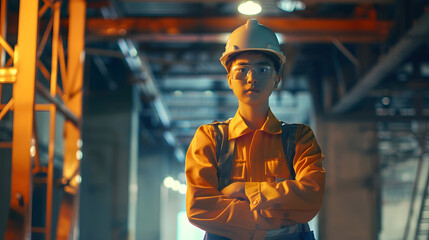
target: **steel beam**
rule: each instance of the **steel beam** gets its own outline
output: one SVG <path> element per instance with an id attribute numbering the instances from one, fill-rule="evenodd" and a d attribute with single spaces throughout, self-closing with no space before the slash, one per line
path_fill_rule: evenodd
<path id="1" fill-rule="evenodd" d="M 395 69 L 420 46 L 425 43 L 425 40 L 429 34 L 429 13 L 425 13 L 408 33 L 403 36 L 395 46 L 391 48 L 387 55 L 382 58 L 381 61 L 360 80 L 358 82 L 345 97 L 342 98 L 332 109 L 331 113 L 336 114 L 342 113 L 347 111 L 357 104 L 376 86 L 390 73 Z"/>
<path id="2" fill-rule="evenodd" d="M 1 0 L 0 15 L 0 40 L 6 39 L 7 27 L 6 23 L 7 17 L 7 0 Z M 4 51 L 3 46 L 0 46 L 0 66 L 3 67 L 5 62 L 5 55 Z M 1 96 L 1 84 L 0 86 L 0 98 Z M 14 54 L 10 55 L 13 56 L 13 55 Z"/>
<path id="3" fill-rule="evenodd" d="M 303 2 L 308 5 L 323 4 L 331 3 L 348 4 L 391 4 L 395 3 L 395 0 L 300 0 Z"/>
<path id="4" fill-rule="evenodd" d="M 306 4 L 310 5 L 315 4 L 334 3 L 338 3 L 357 4 L 366 4 L 370 3 L 377 4 L 388 4 L 396 2 L 393 0 L 300 0 Z M 159 0 L 155 2 L 162 2 L 166 3 L 171 2 L 179 2 L 196 3 L 200 3 L 203 1 L 199 0 Z M 237 3 L 237 0 L 211 0 L 210 3 Z M 121 2 L 134 2 L 137 0 L 121 0 Z M 153 2 L 153 0 L 139 0 L 139 2 Z"/>
<path id="5" fill-rule="evenodd" d="M 238 26 L 243 24 L 245 20 L 239 17 L 206 17 L 202 18 L 192 17 L 183 17 L 179 18 L 169 17 L 135 17 L 131 18 L 108 19 L 96 18 L 89 18 L 86 22 L 87 33 L 86 37 L 86 41 L 108 41 L 117 40 L 121 38 L 127 38 L 137 41 L 157 41 L 174 42 L 178 41 L 205 42 L 216 42 L 225 43 L 227 35 Z M 259 17 L 258 20 L 263 24 L 268 26 L 276 32 L 283 36 L 283 39 L 288 42 L 306 42 L 304 43 L 331 42 L 335 38 L 344 43 L 374 43 L 386 41 L 394 21 L 378 20 L 374 17 L 368 18 L 342 19 L 326 19 L 312 18 L 308 19 L 284 17 Z M 13 26 L 15 17 L 13 14 L 10 18 L 9 34 L 13 36 Z M 62 19 L 62 27 L 67 28 L 69 24 L 70 19 Z"/>
<path id="6" fill-rule="evenodd" d="M 230 32 L 243 23 L 244 19 L 236 17 L 218 17 L 196 18 L 189 17 L 185 18 L 161 17 L 157 18 L 151 17 L 142 17 L 138 18 L 131 18 L 109 19 L 91 18 L 87 20 L 87 41 L 101 41 L 104 39 L 125 37 L 130 38 L 136 41 L 174 41 L 226 42 L 226 33 Z M 393 24 L 391 21 L 384 21 L 371 18 L 347 19 L 303 19 L 279 17 L 258 17 L 259 23 L 269 26 L 274 31 L 282 35 L 285 42 L 332 42 L 333 37 L 344 43 L 355 42 L 382 42 L 386 40 Z M 66 20 L 63 24 L 67 24 Z"/>
<path id="7" fill-rule="evenodd" d="M 41 83 L 37 82 L 36 83 L 36 91 L 50 103 L 55 105 L 58 111 L 62 113 L 66 118 L 66 120 L 71 122 L 78 127 L 81 123 L 80 119 L 72 112 L 68 109 L 66 105 L 65 105 L 60 101 L 56 98 L 51 96 L 49 92 Z M 49 111 L 49 106 L 48 109 L 44 109 L 42 110 Z M 39 109 L 35 109 L 38 110 L 40 110 Z M 37 104 L 36 107 L 37 108 Z"/>
<path id="8" fill-rule="evenodd" d="M 49 119 L 49 134 L 48 157 L 48 163 L 46 185 L 47 185 L 46 198 L 46 206 L 45 227 L 44 231 L 45 235 L 45 240 L 51 240 L 52 219 L 53 215 L 52 211 L 53 201 L 54 173 L 54 162 L 55 140 L 56 122 L 56 118 L 57 108 L 55 104 L 50 104 Z M 60 17 L 61 1 L 58 1 L 52 4 L 51 9 L 53 13 L 52 19 L 53 23 L 52 34 L 52 44 L 51 63 L 50 86 L 50 98 L 56 98 L 57 94 L 58 70 L 58 60 L 59 39 L 60 21 Z"/>
<path id="9" fill-rule="evenodd" d="M 182 18 L 166 17 L 143 17 L 127 18 L 123 18 L 115 19 L 87 18 L 87 29 L 89 33 L 96 33 L 103 35 L 125 34 L 130 32 L 151 33 L 167 33 L 171 34 L 188 33 L 195 33 L 199 32 L 216 33 L 230 32 L 238 26 L 243 24 L 244 19 L 237 17 L 207 17 L 203 18 L 189 17 Z M 274 17 L 261 17 L 257 20 L 262 24 L 269 26 L 273 31 L 281 33 L 294 32 L 308 33 L 309 32 L 348 33 L 388 32 L 392 25 L 392 21 L 386 21 L 369 18 L 345 19 L 312 19 L 296 18 Z M 67 25 L 67 22 L 62 23 Z"/>
<path id="10" fill-rule="evenodd" d="M 82 148 L 81 131 L 81 125 L 68 120 L 65 123 L 64 130 L 65 134 L 64 151 L 63 174 L 64 193 L 61 199 L 58 221 L 56 239 L 61 240 L 72 240 L 78 238 L 78 219 L 80 172 L 80 161 L 82 157 L 81 146 Z M 69 15 L 70 23 L 68 35 L 68 57 L 66 73 L 66 80 L 63 79 L 64 85 L 64 103 L 76 117 L 79 123 L 82 115 L 82 98 L 83 78 L 85 34 L 85 24 L 86 0 L 69 0 Z"/>
<path id="11" fill-rule="evenodd" d="M 0 13 L 0 62 L 0 67 L 4 68 L 6 56 L 4 48 L 5 48 L 4 44 L 8 46 L 4 39 L 6 39 L 7 27 L 6 23 L 7 17 L 7 1 L 5 0 L 1 0 Z M 2 80 L 0 78 L 0 105 L 2 102 L 1 103 L 2 96 L 2 86 L 1 82 Z M 13 56 L 13 53 L 10 55 Z M 1 116 L 0 119 L 1 121 Z"/>
<path id="12" fill-rule="evenodd" d="M 10 110 L 13 108 L 14 101 L 13 97 L 4 107 L 4 108 L 1 109 L 0 114 L 0 122 L 2 119 L 8 112 Z"/>
<path id="13" fill-rule="evenodd" d="M 342 33 L 332 34 L 320 32 L 316 33 L 277 33 L 284 43 L 332 43 L 333 40 L 336 39 L 343 43 L 354 43 L 358 44 L 363 43 L 376 43 L 385 42 L 388 34 L 380 34 L 366 33 L 358 34 Z M 129 34 L 126 37 L 138 43 L 154 42 L 161 43 L 214 43 L 225 44 L 228 34 L 222 33 L 194 33 L 187 34 L 139 33 Z M 100 42 L 117 40 L 120 36 L 114 35 L 104 36 L 100 35 L 96 35 L 89 33 L 86 38 L 87 42 Z"/>
<path id="14" fill-rule="evenodd" d="M 13 126 L 12 157 L 11 192 L 10 208 L 5 239 L 30 239 L 31 235 L 32 195 L 32 165 L 33 159 L 30 150 L 32 146 L 35 93 L 36 53 L 37 40 L 38 18 L 38 1 L 30 0 L 20 0 L 20 8 L 18 34 L 18 46 L 14 51 L 18 51 L 19 59 L 17 63 L 18 70 L 17 79 L 13 87 L 14 109 Z"/>

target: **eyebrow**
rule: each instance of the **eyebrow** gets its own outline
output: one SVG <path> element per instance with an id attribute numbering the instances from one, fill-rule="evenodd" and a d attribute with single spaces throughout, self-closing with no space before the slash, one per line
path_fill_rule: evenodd
<path id="1" fill-rule="evenodd" d="M 236 64 L 239 65 L 270 65 L 270 66 L 273 64 L 268 61 L 261 61 L 254 64 L 251 64 L 247 62 L 240 62 L 240 61 Z"/>

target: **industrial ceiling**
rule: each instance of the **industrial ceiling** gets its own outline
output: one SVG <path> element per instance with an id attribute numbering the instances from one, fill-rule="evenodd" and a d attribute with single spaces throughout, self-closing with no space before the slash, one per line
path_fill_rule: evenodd
<path id="1" fill-rule="evenodd" d="M 283 81 L 280 89 L 273 94 L 270 100 L 272 109 L 279 119 L 289 122 L 311 123 L 312 115 L 328 117 L 397 118 L 418 119 L 429 117 L 429 96 L 428 92 L 429 64 L 428 44 L 429 24 L 428 2 L 421 0 L 364 0 L 304 0 L 300 1 L 278 0 L 259 0 L 263 11 L 257 16 L 245 16 L 238 13 L 237 7 L 241 1 L 225 0 L 199 1 L 195 0 L 162 0 L 158 1 L 138 0 L 88 0 L 86 22 L 86 66 L 86 94 L 117 91 L 125 86 L 135 85 L 141 92 L 143 132 L 152 138 L 165 140 L 175 149 L 177 159 L 183 162 L 186 149 L 197 127 L 215 120 L 224 120 L 234 115 L 238 105 L 226 82 L 226 72 L 219 62 L 228 34 L 251 17 L 256 18 L 277 33 L 288 61 L 282 73 Z M 9 6 L 12 10 L 10 17 L 9 36 L 13 36 L 14 26 L 19 3 L 10 1 Z M 301 2 L 306 8 L 293 11 L 281 10 L 280 5 L 288 2 Z M 62 25 L 67 26 L 67 4 L 63 4 Z"/>

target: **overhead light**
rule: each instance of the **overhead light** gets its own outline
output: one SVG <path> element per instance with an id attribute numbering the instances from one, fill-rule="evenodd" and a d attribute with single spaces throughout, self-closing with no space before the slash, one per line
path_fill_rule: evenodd
<path id="1" fill-rule="evenodd" d="M 247 15 L 254 15 L 259 14 L 262 10 L 262 8 L 258 1 L 254 1 L 248 0 L 250 1 L 244 1 L 240 3 L 238 7 L 238 11 L 242 14 Z"/>
<path id="2" fill-rule="evenodd" d="M 167 176 L 169 177 L 164 178 L 163 182 L 164 186 L 168 188 L 172 188 L 173 185 L 175 180 L 171 176 Z"/>
<path id="3" fill-rule="evenodd" d="M 171 131 L 164 131 L 163 135 L 165 140 L 166 140 L 169 145 L 173 147 L 176 145 L 176 139 L 174 135 L 173 135 Z"/>
<path id="4" fill-rule="evenodd" d="M 179 192 L 181 194 L 186 194 L 186 191 L 187 185 L 182 183 L 178 180 L 177 180 L 170 176 L 169 176 L 165 178 L 164 177 L 163 183 L 164 187 L 168 188 L 166 189 L 171 189 L 171 190 Z"/>
<path id="5" fill-rule="evenodd" d="M 385 96 L 386 97 L 383 97 L 381 101 L 383 105 L 387 106 L 391 103 L 391 99 L 389 97 Z"/>
<path id="6" fill-rule="evenodd" d="M 283 10 L 283 11 L 292 12 L 296 10 L 304 10 L 306 7 L 305 3 L 299 0 L 279 0 L 277 4 L 279 8 Z"/>

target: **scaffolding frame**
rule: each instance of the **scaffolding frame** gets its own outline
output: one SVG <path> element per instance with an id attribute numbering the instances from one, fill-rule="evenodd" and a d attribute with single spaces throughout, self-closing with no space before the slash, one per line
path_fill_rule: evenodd
<path id="1" fill-rule="evenodd" d="M 12 161 L 10 205 L 5 239 L 30 239 L 33 232 L 43 234 L 45 240 L 56 239 L 77 239 L 79 186 L 81 180 L 80 175 L 80 161 L 82 157 L 81 123 L 82 109 L 82 95 L 84 56 L 84 40 L 86 0 L 69 0 L 69 18 L 67 50 L 67 61 L 60 29 L 61 0 L 43 0 L 39 7 L 39 1 L 29 0 L 20 0 L 17 44 L 14 49 L 7 43 L 5 34 L 7 1 L 1 0 L 1 31 L 0 44 L 11 57 L 5 64 L 2 56 L 2 64 L 0 70 L 0 100 L 2 91 L 1 84 L 12 84 L 13 95 L 5 105 L 0 102 L 0 122 L 8 112 L 13 111 L 13 134 L 11 143 L 5 142 L 0 144 L 4 148 L 12 148 Z M 48 111 L 49 117 L 49 137 L 47 167 L 41 163 L 39 154 L 38 135 L 34 114 L 39 111 Z M 32 206 L 33 184 L 36 182 L 46 184 L 45 221 L 44 227 L 36 227 L 32 225 Z M 63 133 L 64 153 L 62 157 L 62 179 L 54 179 L 54 164 L 55 142 L 55 133 L 60 130 L 57 124 L 57 114 L 62 114 L 65 118 Z M 63 190 L 60 203 L 59 212 L 53 212 L 53 187 L 59 187 Z M 51 54 L 50 71 L 40 59 L 43 54 L 49 39 L 51 39 Z M 49 13 L 49 22 L 44 30 L 40 29 L 39 20 Z M 47 87 L 37 79 L 36 74 L 37 69 L 48 82 Z M 47 103 L 37 103 L 35 97 L 37 92 Z M 57 229 L 56 236 L 51 236 L 53 227 Z M 34 177 L 38 173 L 45 173 L 45 177 Z M 53 222 L 53 215 L 57 216 L 58 222 Z M 43 34 L 39 41 L 39 30 Z"/>

